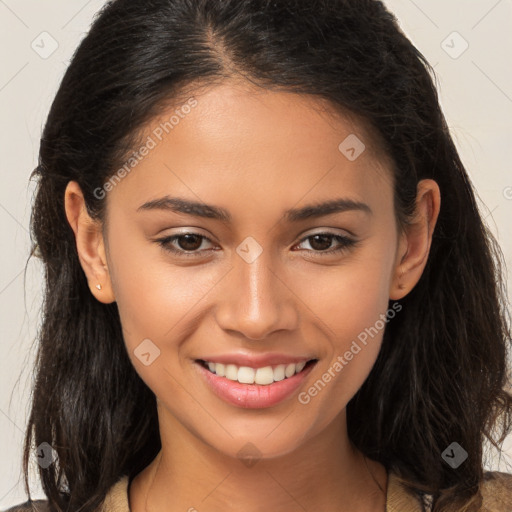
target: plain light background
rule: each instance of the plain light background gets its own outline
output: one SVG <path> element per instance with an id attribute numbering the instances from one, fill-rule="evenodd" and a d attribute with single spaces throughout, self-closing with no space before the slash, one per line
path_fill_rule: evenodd
<path id="1" fill-rule="evenodd" d="M 104 4 L 104 0 L 55 0 L 40 2 L 33 0 L 0 0 L 0 149 L 0 219 L 1 239 L 0 264 L 0 510 L 26 500 L 21 477 L 22 444 L 28 417 L 34 355 L 32 343 L 40 323 L 39 309 L 42 297 L 42 268 L 37 261 L 31 261 L 24 276 L 29 247 L 28 225 L 34 185 L 28 182 L 30 172 L 37 164 L 37 154 L 42 128 L 54 95 L 75 48 L 87 32 L 94 15 Z M 404 31 L 436 69 L 442 106 L 464 163 L 481 199 L 481 208 L 491 229 L 498 238 L 510 269 L 512 259 L 512 239 L 510 225 L 512 210 L 512 129 L 512 72 L 511 68 L 512 40 L 512 0 L 387 0 L 386 4 L 396 15 Z M 512 459 L 512 441 L 509 437 L 505 443 L 506 455 L 500 460 L 492 456 L 485 465 L 487 469 L 510 471 Z M 36 473 L 36 467 L 33 459 L 32 496 L 44 498 Z M 509 271 L 509 290 L 512 277 Z"/>

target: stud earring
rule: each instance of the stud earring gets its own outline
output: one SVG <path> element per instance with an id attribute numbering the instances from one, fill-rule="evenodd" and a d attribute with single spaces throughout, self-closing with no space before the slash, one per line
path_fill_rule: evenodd
<path id="1" fill-rule="evenodd" d="M 99 291 L 100 290 L 102 289 L 101 284 L 97 284 L 96 287 Z"/>

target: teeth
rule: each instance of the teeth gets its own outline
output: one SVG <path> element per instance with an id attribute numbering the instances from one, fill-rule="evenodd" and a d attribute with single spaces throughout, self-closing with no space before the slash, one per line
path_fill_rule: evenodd
<path id="1" fill-rule="evenodd" d="M 303 370 L 307 362 L 305 361 L 299 363 L 281 364 L 274 367 L 268 366 L 257 369 L 243 366 L 239 367 L 233 364 L 227 364 L 207 362 L 207 366 L 211 372 L 230 380 L 237 381 L 244 384 L 249 384 L 268 385 L 274 382 L 280 381 L 290 377 Z"/>
<path id="2" fill-rule="evenodd" d="M 283 364 L 284 365 L 280 365 L 275 368 L 274 367 L 273 375 L 274 381 L 280 381 L 284 379 L 285 379 L 285 365 Z"/>
<path id="3" fill-rule="evenodd" d="M 225 368 L 225 377 L 230 380 L 237 380 L 238 376 L 238 369 L 235 365 L 231 364 L 227 364 Z"/>
<path id="4" fill-rule="evenodd" d="M 255 371 L 253 368 L 247 367 L 241 367 L 238 369 L 237 376 L 237 380 L 241 383 L 246 383 L 250 384 L 254 383 L 255 377 L 256 375 L 260 370 Z"/>
<path id="5" fill-rule="evenodd" d="M 305 360 L 304 362 L 297 363 L 296 367 L 296 371 L 298 374 L 298 372 L 302 371 L 302 370 L 306 364 Z"/>
<path id="6" fill-rule="evenodd" d="M 292 363 L 290 364 L 288 364 L 285 369 L 285 377 L 288 378 L 295 374 L 296 370 L 296 365 Z"/>
<path id="7" fill-rule="evenodd" d="M 254 383 L 261 385 L 266 385 L 274 383 L 274 375 L 273 370 L 271 366 L 266 366 L 268 367 L 258 368 L 256 371 L 254 379 Z M 244 370 L 243 366 L 240 370 Z"/>

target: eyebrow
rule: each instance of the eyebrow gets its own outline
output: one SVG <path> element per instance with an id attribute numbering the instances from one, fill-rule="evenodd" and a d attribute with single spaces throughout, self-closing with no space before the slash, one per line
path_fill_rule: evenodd
<path id="1" fill-rule="evenodd" d="M 140 206 L 136 211 L 159 210 L 164 210 L 169 211 L 218 220 L 225 223 L 229 223 L 232 219 L 231 214 L 226 209 L 216 206 L 176 197 L 165 196 L 161 198 L 148 201 Z M 307 219 L 316 218 L 336 213 L 351 211 L 361 211 L 370 215 L 374 214 L 370 207 L 366 204 L 362 202 L 344 198 L 338 198 L 324 202 L 308 205 L 302 208 L 285 210 L 283 218 L 288 222 L 298 222 Z"/>

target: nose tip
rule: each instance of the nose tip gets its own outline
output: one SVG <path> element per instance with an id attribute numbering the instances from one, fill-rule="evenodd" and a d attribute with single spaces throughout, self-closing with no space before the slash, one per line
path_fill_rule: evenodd
<path id="1" fill-rule="evenodd" d="M 251 291 L 248 287 L 246 290 L 232 299 L 224 317 L 225 322 L 224 326 L 234 330 L 239 330 L 249 340 L 254 341 L 258 341 L 267 337 L 270 332 L 280 329 L 279 323 L 283 316 L 281 299 L 271 296 L 274 292 L 264 292 L 261 288 L 257 291 Z"/>

